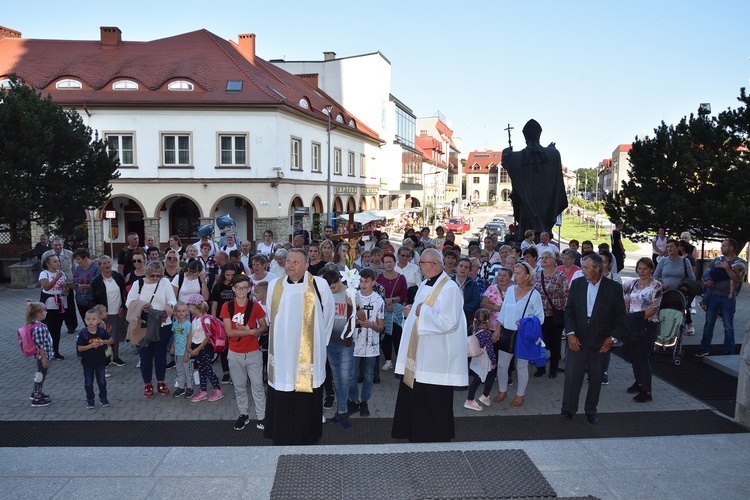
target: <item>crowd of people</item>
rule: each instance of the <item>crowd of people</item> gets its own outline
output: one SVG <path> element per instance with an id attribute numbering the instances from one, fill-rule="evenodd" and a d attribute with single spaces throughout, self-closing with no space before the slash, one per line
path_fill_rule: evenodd
<path id="1" fill-rule="evenodd" d="M 109 406 L 105 382 L 111 371 L 126 364 L 119 355 L 125 340 L 137 347 L 144 396 L 167 395 L 212 403 L 224 397 L 223 386 L 232 382 L 239 414 L 233 428 L 240 431 L 249 424 L 248 385 L 253 399 L 256 426 L 275 444 L 313 444 L 322 437 L 323 410 L 336 409 L 332 422 L 348 430 L 352 413 L 367 417 L 373 384 L 380 383 L 380 373 L 393 370 L 400 379 L 391 435 L 416 442 L 450 440 L 453 436 L 453 388 L 469 387 L 464 407 L 475 411 L 510 400 L 510 408 L 525 405 L 531 364 L 533 376 L 554 379 L 565 372 L 560 419 L 571 419 L 579 410 L 579 396 L 586 376 L 589 382 L 583 410 L 589 422 L 598 423 L 597 407 L 601 386 L 610 383 L 607 373 L 612 346 L 623 344 L 624 358 L 632 364 L 634 382 L 627 390 L 639 404 L 653 400 L 649 358 L 659 331 L 659 307 L 664 290 L 683 289 L 683 280 L 695 280 L 695 256 L 689 233 L 678 241 L 660 234 L 654 241 L 655 259 L 642 257 L 636 264 L 637 279 L 625 285 L 620 277 L 625 252 L 620 239 L 613 238 L 613 247 L 572 240 L 562 252 L 546 233 L 527 231 L 520 245 L 504 244 L 494 233 L 470 244 L 465 254 L 452 233 L 438 226 L 434 239 L 429 228 L 407 230 L 401 242 L 392 241 L 387 234 L 373 231 L 370 238 L 331 239 L 334 228 L 327 226 L 322 240 L 315 240 L 298 224 L 284 244 L 268 229 L 260 242 L 238 241 L 229 233 L 218 244 L 209 235 L 185 247 L 175 234 L 163 250 L 147 235 L 143 247 L 137 234 L 127 234 L 127 243 L 115 260 L 106 254 L 93 259 L 87 249 L 64 250 L 62 238 L 51 238 L 50 249 L 41 253 L 40 301 L 27 305 L 27 320 L 38 350 L 31 406 L 42 407 L 52 402 L 42 391 L 51 360 L 66 360 L 61 350 L 62 326 L 77 334 L 76 351 L 83 366 L 86 408 L 95 408 L 93 380 L 97 381 L 101 406 Z M 732 316 L 747 263 L 737 257 L 737 243 L 729 238 L 722 243 L 722 252 L 698 278 L 707 287 L 702 302 L 707 312 L 700 355 L 708 352 L 717 315 L 724 314 L 724 352 L 734 352 Z M 229 348 L 216 354 L 210 341 L 213 317 L 224 323 Z M 475 336 L 481 352 L 468 358 L 468 336 Z M 687 335 L 694 333 L 689 306 L 685 311 Z M 167 369 L 176 369 L 176 386 L 170 390 Z M 349 286 L 356 269 L 358 288 Z M 215 373 L 213 361 L 220 361 L 221 375 Z M 78 331 L 78 314 L 86 325 Z"/>

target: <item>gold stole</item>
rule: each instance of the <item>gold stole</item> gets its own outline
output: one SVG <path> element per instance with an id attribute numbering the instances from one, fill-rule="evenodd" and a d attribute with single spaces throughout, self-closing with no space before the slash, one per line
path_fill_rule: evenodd
<path id="1" fill-rule="evenodd" d="M 308 278 L 308 286 L 303 295 L 302 318 L 302 329 L 298 359 L 295 392 L 313 393 L 313 368 L 315 300 L 314 277 L 310 274 Z M 287 279 L 285 276 L 277 280 L 272 293 L 270 317 L 271 323 L 269 334 L 269 362 L 268 371 L 269 379 L 275 382 L 275 368 L 274 345 L 276 319 L 284 286 L 283 281 Z"/>
<path id="2" fill-rule="evenodd" d="M 419 339 L 418 328 L 419 318 L 415 316 L 407 352 L 407 356 L 403 378 L 404 383 L 409 387 L 413 389 L 413 384 L 415 379 L 416 357 Z M 432 308 L 443 287 L 451 279 L 447 275 L 437 284 L 433 290 L 423 302 Z"/>

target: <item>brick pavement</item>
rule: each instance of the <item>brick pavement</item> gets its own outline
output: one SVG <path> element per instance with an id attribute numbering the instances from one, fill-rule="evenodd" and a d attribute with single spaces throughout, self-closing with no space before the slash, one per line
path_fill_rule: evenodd
<path id="1" fill-rule="evenodd" d="M 0 358 L 0 369 L 7 379 L 5 390 L 0 395 L 0 420 L 150 420 L 154 419 L 223 420 L 232 421 L 238 417 L 232 385 L 224 385 L 225 398 L 215 403 L 192 403 L 184 399 L 160 396 L 149 399 L 142 397 L 142 383 L 139 369 L 135 368 L 137 355 L 133 347 L 125 344 L 120 353 L 127 366 L 109 368 L 112 375 L 107 381 L 111 407 L 86 410 L 81 366 L 74 353 L 75 335 L 62 334 L 61 351 L 67 358 L 63 361 L 53 361 L 44 390 L 52 396 L 53 404 L 44 408 L 31 408 L 28 397 L 31 391 L 34 368 L 32 360 L 23 357 L 18 346 L 15 329 L 23 323 L 25 298 L 36 298 L 39 290 L 17 290 L 0 285 L 0 314 L 5 318 L 0 339 L 0 347 L 4 353 Z M 659 379 L 654 382 L 654 402 L 643 405 L 632 402 L 625 390 L 632 382 L 631 366 L 613 355 L 609 373 L 610 385 L 602 387 L 600 412 L 656 411 L 694 409 L 705 409 L 706 405 Z M 455 415 L 459 416 L 556 414 L 561 406 L 563 376 L 556 379 L 531 377 L 524 406 L 518 410 L 510 408 L 509 403 L 515 393 L 511 387 L 508 400 L 502 404 L 495 404 L 481 412 L 463 409 L 466 390 L 455 391 L 454 402 Z M 375 385 L 370 405 L 372 418 L 390 418 L 393 414 L 398 381 L 391 372 L 381 372 L 382 384 Z M 740 294 L 736 326 L 738 343 L 742 341 L 749 315 L 750 292 Z M 699 344 L 704 314 L 699 310 L 694 322 L 698 333 L 693 337 L 686 337 L 686 344 Z M 716 328 L 715 343 L 720 343 L 723 334 L 719 323 Z M 174 382 L 174 370 L 168 370 L 168 380 L 171 387 Z M 332 417 L 333 409 L 325 414 Z"/>

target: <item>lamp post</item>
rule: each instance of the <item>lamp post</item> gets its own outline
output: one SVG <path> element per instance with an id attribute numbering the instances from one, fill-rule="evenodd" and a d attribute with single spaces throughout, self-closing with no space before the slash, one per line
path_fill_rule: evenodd
<path id="1" fill-rule="evenodd" d="M 327 157 L 327 205 L 326 209 L 328 212 L 329 225 L 333 226 L 333 214 L 331 202 L 331 119 L 330 115 L 332 110 L 332 105 L 325 105 L 325 108 L 328 119 L 327 132 L 327 150 L 328 148 Z"/>

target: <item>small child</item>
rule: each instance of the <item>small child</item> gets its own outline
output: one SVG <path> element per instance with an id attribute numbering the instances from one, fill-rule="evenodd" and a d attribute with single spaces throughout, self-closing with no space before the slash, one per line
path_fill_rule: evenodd
<path id="1" fill-rule="evenodd" d="M 107 324 L 108 314 L 107 307 L 101 304 L 98 304 L 91 308 L 97 311 L 99 315 L 99 319 L 98 326 L 103 329 L 111 336 L 112 326 Z M 111 363 L 112 351 L 112 347 L 107 344 L 105 353 L 107 358 L 106 366 L 107 366 Z M 105 369 L 105 377 L 110 377 L 110 373 L 106 367 Z M 114 338 L 113 341 L 114 344 Z"/>
<path id="2" fill-rule="evenodd" d="M 107 346 L 112 344 L 113 340 L 103 327 L 99 327 L 100 315 L 96 309 L 91 309 L 86 312 L 84 320 L 86 325 L 80 332 L 76 343 L 84 373 L 84 386 L 86 393 L 87 409 L 94 409 L 95 398 L 93 386 L 94 377 L 96 377 L 99 390 L 99 396 L 102 407 L 109 407 L 106 384 L 105 370 L 107 362 L 106 351 Z"/>
<path id="3" fill-rule="evenodd" d="M 189 355 L 187 351 L 187 342 L 189 333 L 191 329 L 191 323 L 187 305 L 182 302 L 178 302 L 174 308 L 174 316 L 172 325 L 173 339 L 173 343 L 170 352 L 175 358 L 176 362 L 177 380 L 177 388 L 173 393 L 173 397 L 179 397 L 184 395 L 185 398 L 192 398 L 194 394 L 193 387 L 193 378 L 189 360 Z"/>
<path id="4" fill-rule="evenodd" d="M 357 312 L 356 329 L 353 336 L 354 358 L 351 371 L 348 404 L 350 414 L 358 409 L 361 417 L 370 416 L 368 405 L 374 381 L 374 369 L 380 355 L 380 334 L 385 331 L 384 318 L 385 306 L 383 298 L 377 293 L 373 289 L 377 275 L 373 269 L 362 269 L 360 273 L 360 289 L 357 299 Z M 357 378 L 358 369 L 360 364 L 360 358 L 363 358 L 363 386 L 360 394 Z"/>
<path id="5" fill-rule="evenodd" d="M 702 276 L 703 281 L 710 280 L 715 282 L 730 279 L 728 273 L 722 268 L 718 266 L 713 266 L 712 268 L 704 272 Z M 747 269 L 743 262 L 739 261 L 735 261 L 731 266 L 732 270 L 740 277 L 741 281 L 744 281 L 744 277 L 747 271 Z M 703 297 L 700 303 L 700 307 L 705 311 L 709 300 L 713 293 L 713 289 L 704 285 L 704 292 Z M 737 285 L 732 286 L 731 283 L 728 298 L 730 299 L 734 297 L 738 289 Z"/>
<path id="6" fill-rule="evenodd" d="M 47 406 L 51 404 L 50 398 L 42 392 L 43 388 L 43 384 L 46 378 L 49 365 L 49 357 L 53 352 L 53 346 L 51 334 L 47 327 L 43 322 L 46 318 L 47 312 L 45 305 L 40 302 L 33 302 L 27 300 L 26 323 L 30 325 L 32 337 L 38 352 L 35 357 L 37 369 L 34 378 L 34 382 L 33 391 L 31 395 L 31 407 L 35 408 Z"/>
<path id="7" fill-rule="evenodd" d="M 485 371 L 481 368 L 483 355 L 472 358 L 470 369 L 473 378 L 469 388 L 467 400 L 465 401 L 464 408 L 479 411 L 483 410 L 482 406 L 475 400 L 475 394 L 481 383 L 484 382 L 484 388 L 483 395 L 479 397 L 479 401 L 484 405 L 489 407 L 491 403 L 489 396 L 495 380 L 497 364 L 497 360 L 493 346 L 492 335 L 490 332 L 490 313 L 487 309 L 481 308 L 474 313 L 474 332 L 479 342 L 480 347 L 484 349 L 489 359 L 489 365 L 485 367 L 490 370 L 483 375 L 475 370 Z"/>
<path id="8" fill-rule="evenodd" d="M 200 389 L 189 401 L 196 403 L 207 399 L 210 403 L 223 398 L 220 381 L 211 367 L 214 353 L 209 337 L 204 330 L 204 317 L 208 310 L 208 305 L 201 294 L 192 294 L 187 302 L 190 312 L 193 316 L 191 331 L 188 337 L 189 353 L 195 360 L 198 368 Z M 210 382 L 214 390 L 209 398 L 207 391 L 207 378 Z"/>

